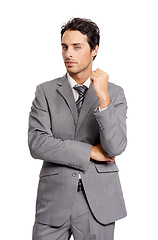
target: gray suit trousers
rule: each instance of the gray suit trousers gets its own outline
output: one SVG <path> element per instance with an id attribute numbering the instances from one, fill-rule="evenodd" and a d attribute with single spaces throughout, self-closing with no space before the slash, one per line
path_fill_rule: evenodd
<path id="1" fill-rule="evenodd" d="M 63 225 L 59 227 L 55 227 L 35 222 L 33 229 L 33 240 L 68 240 L 73 235 L 74 239 L 77 240 L 113 240 L 114 238 L 114 230 L 115 224 L 114 222 L 106 225 L 100 224 L 94 217 L 91 212 L 86 199 L 84 192 L 80 191 L 81 192 L 76 192 L 75 199 L 72 212 L 70 217 Z"/>

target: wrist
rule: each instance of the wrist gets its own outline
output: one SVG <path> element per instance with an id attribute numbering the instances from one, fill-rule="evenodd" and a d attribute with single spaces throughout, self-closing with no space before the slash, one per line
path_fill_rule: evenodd
<path id="1" fill-rule="evenodd" d="M 109 96 L 103 96 L 105 97 L 98 98 L 99 102 L 99 106 L 101 110 L 107 107 L 108 107 L 111 102 L 111 100 Z"/>
<path id="2" fill-rule="evenodd" d="M 92 146 L 92 148 L 90 158 L 95 159 L 96 146 Z"/>

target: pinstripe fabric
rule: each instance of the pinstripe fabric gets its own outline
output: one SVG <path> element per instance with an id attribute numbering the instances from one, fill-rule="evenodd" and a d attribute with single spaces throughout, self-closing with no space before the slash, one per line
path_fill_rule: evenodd
<path id="1" fill-rule="evenodd" d="M 104 225 L 97 222 L 92 213 L 88 205 L 85 195 L 83 191 L 79 192 L 76 192 L 74 199 L 74 204 L 71 213 L 70 217 L 67 220 L 63 225 L 56 227 L 52 226 L 48 224 L 43 224 L 36 222 L 35 223 L 33 229 L 33 236 L 32 240 L 66 240 L 70 239 L 81 240 L 113 240 L 114 234 L 115 222 L 109 223 L 111 224 Z M 73 238 L 69 237 L 73 236 Z"/>
<path id="2" fill-rule="evenodd" d="M 126 116 L 127 106 L 125 96 L 122 88 L 109 82 L 108 85 L 111 102 L 108 108 L 104 111 L 95 111 L 99 103 L 92 84 L 91 83 L 85 94 L 85 97 L 79 117 L 73 94 L 76 90 L 72 91 L 73 86 L 69 82 L 66 74 L 64 77 L 52 80 L 38 85 L 33 103 L 31 109 L 29 120 L 28 142 L 31 155 L 36 159 L 42 159 L 43 163 L 40 175 L 36 205 L 36 210 L 35 221 L 42 224 L 57 227 L 64 225 L 70 217 L 75 201 L 75 195 L 78 183 L 79 173 L 81 175 L 88 204 L 97 222 L 101 223 L 101 225 L 105 225 L 125 217 L 127 215 L 125 206 L 116 163 L 109 164 L 95 162 L 90 159 L 92 147 L 100 143 L 109 156 L 114 156 L 118 155 L 124 151 L 127 142 L 126 131 Z M 46 240 L 59 239 L 49 237 L 48 239 L 43 237 L 41 240 Z M 95 233 L 96 227 L 91 226 Z M 78 211 L 78 203 L 76 207 Z"/>
<path id="3" fill-rule="evenodd" d="M 79 97 L 77 101 L 76 100 L 76 105 L 78 113 L 79 114 L 81 110 L 82 105 L 84 100 L 84 95 L 86 91 L 88 88 L 86 86 L 82 85 L 83 86 L 76 86 L 72 87 L 76 90 L 77 90 L 77 91 L 79 95 Z"/>

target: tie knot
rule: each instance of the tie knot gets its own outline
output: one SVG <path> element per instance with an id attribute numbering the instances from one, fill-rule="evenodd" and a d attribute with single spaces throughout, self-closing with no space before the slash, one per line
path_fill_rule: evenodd
<path id="1" fill-rule="evenodd" d="M 83 85 L 81 86 L 76 86 L 72 87 L 76 90 L 77 90 L 78 94 L 81 96 L 83 96 L 85 93 L 87 89 L 87 87 Z"/>

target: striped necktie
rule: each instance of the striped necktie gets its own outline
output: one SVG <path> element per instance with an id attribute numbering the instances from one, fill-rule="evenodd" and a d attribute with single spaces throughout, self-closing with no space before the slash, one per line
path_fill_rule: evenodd
<path id="1" fill-rule="evenodd" d="M 86 86 L 82 85 L 83 86 L 76 86 L 72 87 L 76 90 L 77 90 L 77 91 L 79 95 L 79 97 L 77 101 L 76 100 L 76 105 L 78 113 L 79 114 L 81 110 L 82 105 L 84 100 L 84 95 L 86 91 L 88 88 Z"/>

